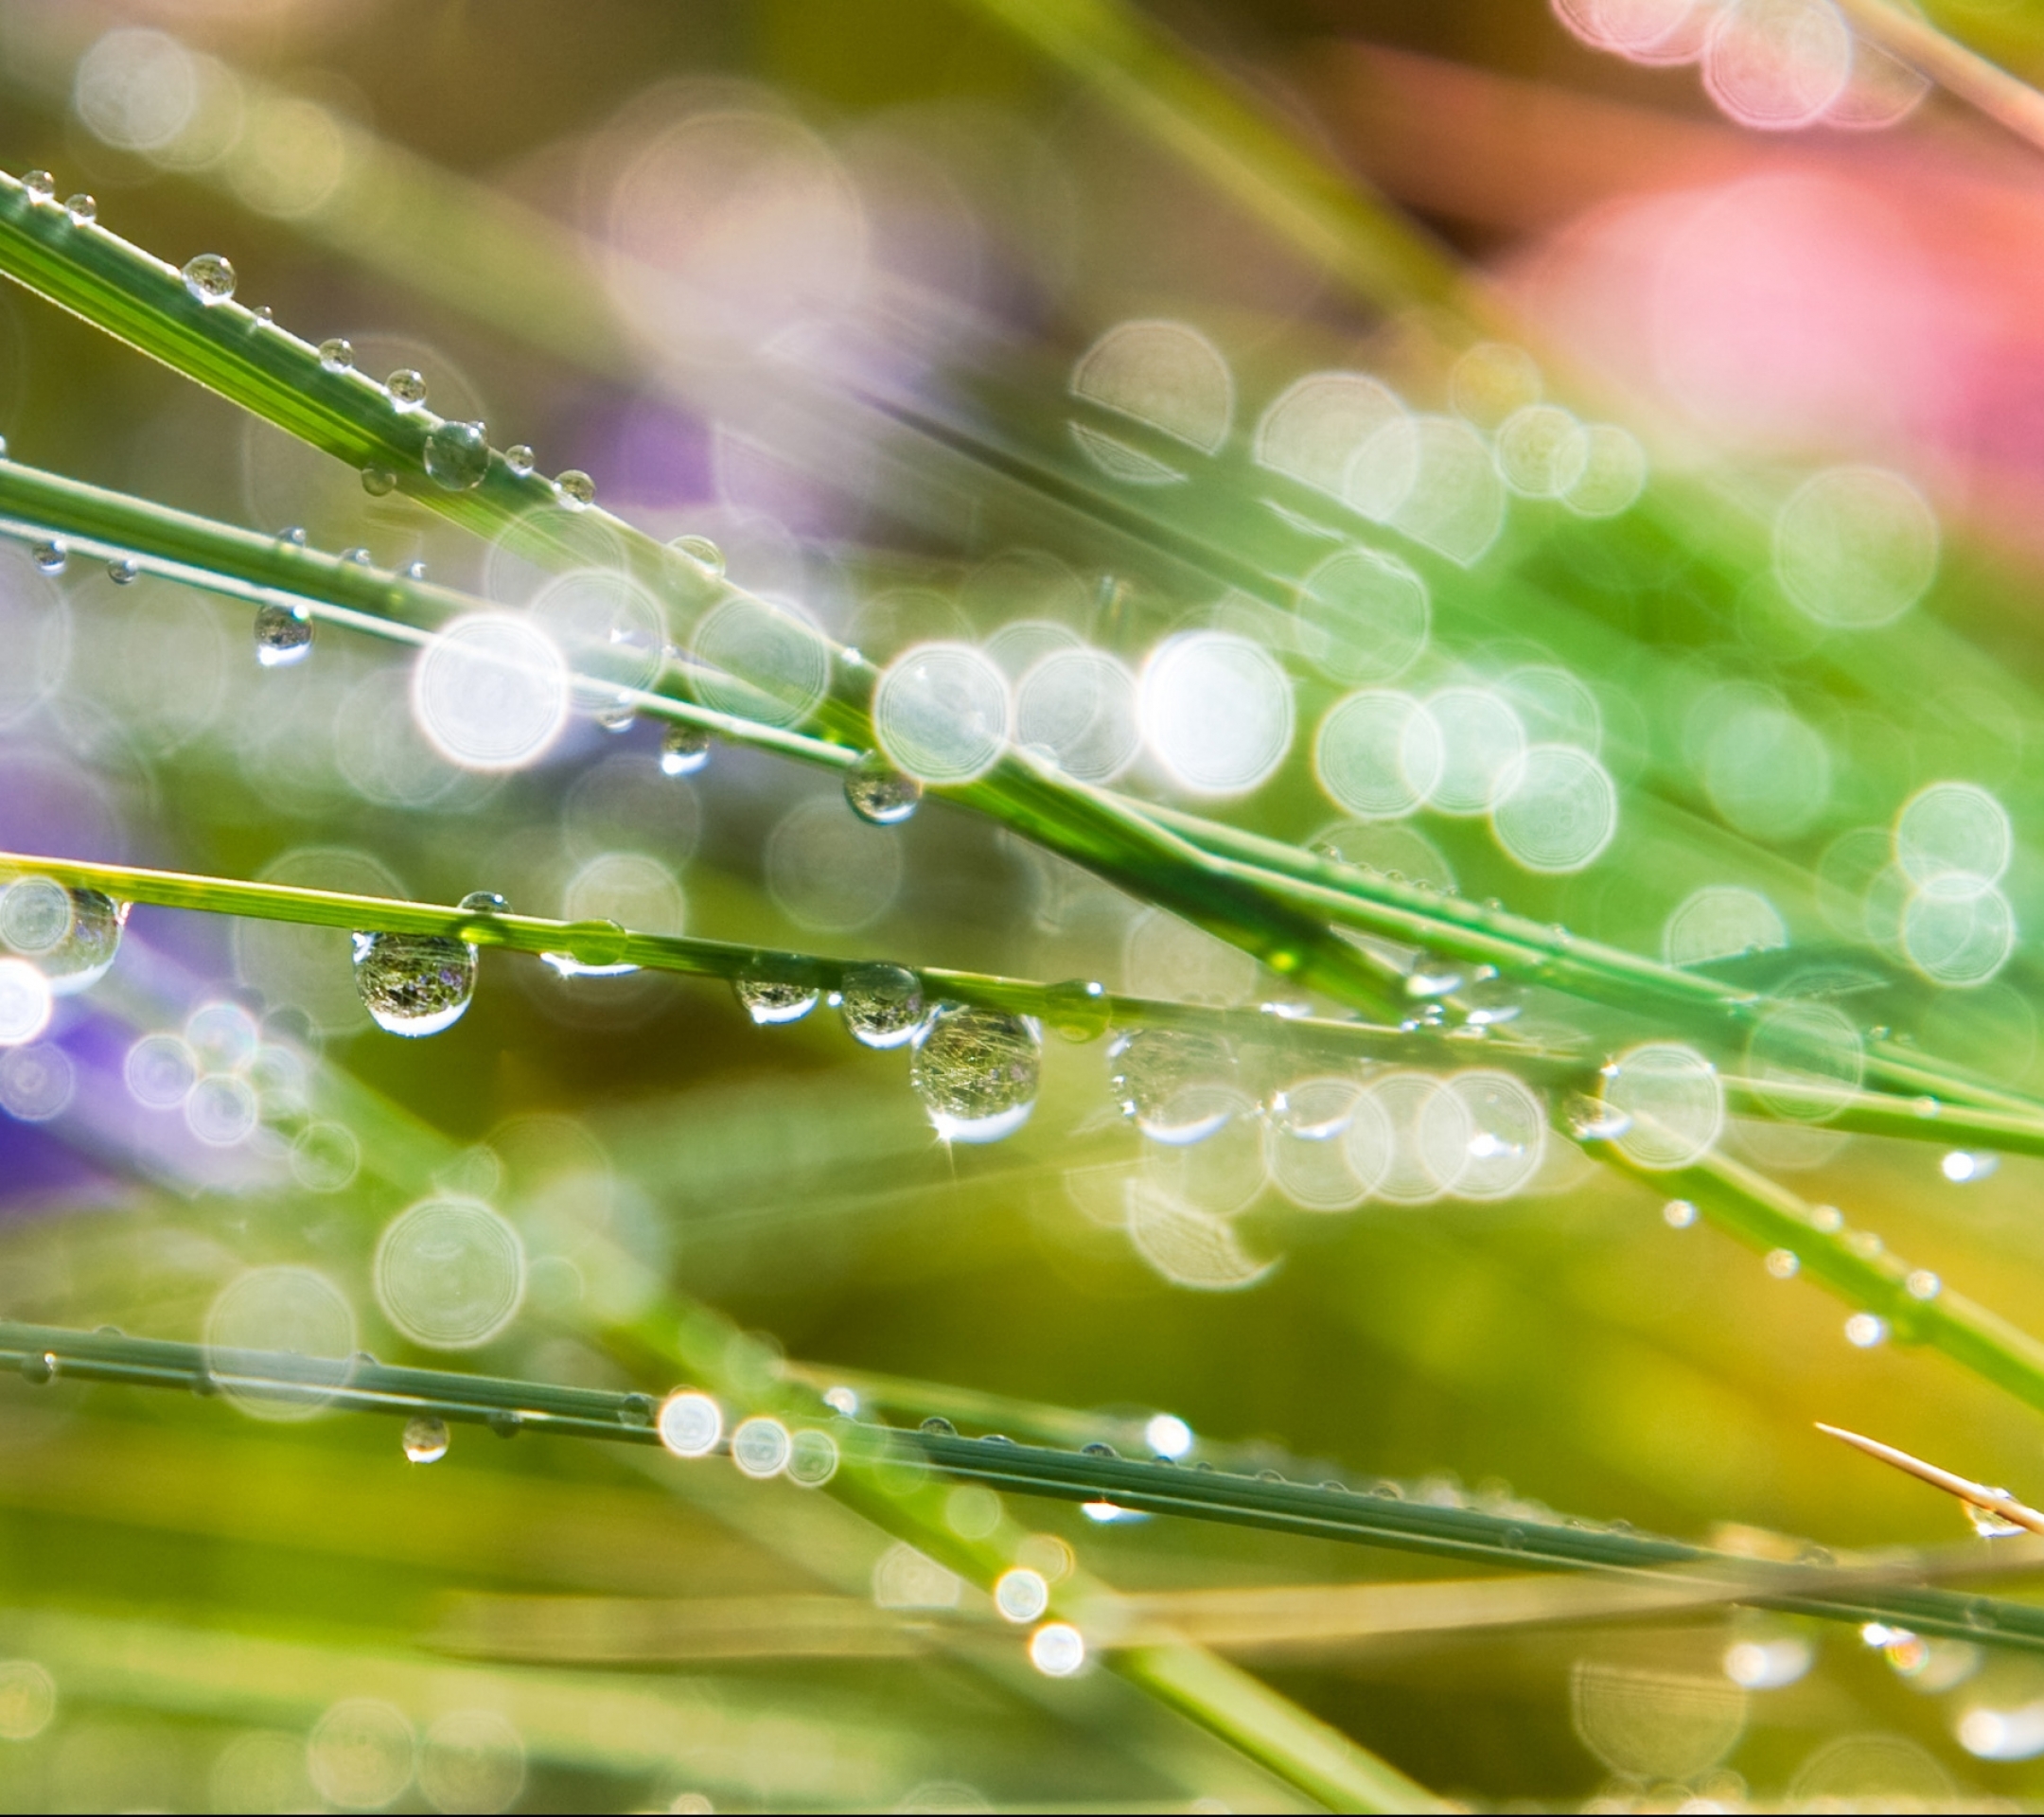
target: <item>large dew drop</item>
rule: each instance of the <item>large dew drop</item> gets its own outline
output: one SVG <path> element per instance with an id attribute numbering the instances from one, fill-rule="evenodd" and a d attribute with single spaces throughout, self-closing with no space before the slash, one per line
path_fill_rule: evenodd
<path id="1" fill-rule="evenodd" d="M 183 268 L 182 274 L 185 289 L 194 299 L 209 307 L 232 299 L 237 282 L 234 267 L 225 257 L 211 254 L 203 254 L 193 257 Z"/>
<path id="2" fill-rule="evenodd" d="M 943 1006 L 917 1036 L 909 1077 L 942 1139 L 954 1142 L 983 1143 L 1001 1139 L 1022 1127 L 1032 1112 L 1038 1094 L 1041 1060 L 1041 1032 L 1035 1019 L 968 1006 Z"/>
<path id="3" fill-rule="evenodd" d="M 31 961 L 46 980 L 52 997 L 82 992 L 107 974 L 116 955 L 129 908 L 97 890 L 65 888 L 47 878 L 28 876 L 16 881 L 0 893 L 0 944 Z"/>
<path id="4" fill-rule="evenodd" d="M 1173 1146 L 1196 1143 L 1219 1131 L 1232 1117 L 1240 1102 L 1235 1057 L 1225 1042 L 1212 1035 L 1183 1030 L 1153 1028 L 1137 1030 L 1118 1039 L 1109 1052 L 1116 1068 L 1111 1082 L 1123 1112 L 1150 1138 Z"/>
<path id="5" fill-rule="evenodd" d="M 907 968 L 886 963 L 868 963 L 848 968 L 843 976 L 839 1008 L 847 1030 L 861 1045 L 879 1050 L 892 1049 L 910 1042 L 925 1020 L 926 1010 L 919 978 Z"/>
<path id="6" fill-rule="evenodd" d="M 436 1462 L 446 1455 L 449 1447 L 450 1438 L 447 1423 L 436 1416 L 419 1416 L 408 1421 L 401 1438 L 405 1457 L 414 1464 L 429 1464 Z"/>
<path id="7" fill-rule="evenodd" d="M 709 732 L 697 727 L 678 722 L 670 724 L 664 731 L 659 763 L 663 773 L 671 777 L 690 776 L 701 770 L 709 762 L 713 742 Z"/>
<path id="8" fill-rule="evenodd" d="M 445 421 L 427 436 L 423 457 L 427 473 L 438 485 L 452 491 L 470 491 L 481 485 L 488 470 L 490 453 L 485 428 L 481 422 Z"/>
<path id="9" fill-rule="evenodd" d="M 914 814 L 924 793 L 922 783 L 897 769 L 878 752 L 868 752 L 844 773 L 844 789 L 847 803 L 859 818 L 874 825 L 887 826 L 902 823 Z"/>
<path id="10" fill-rule="evenodd" d="M 314 635 L 313 622 L 304 609 L 272 601 L 258 607 L 254 623 L 255 646 L 258 663 L 267 669 L 298 663 L 309 654 Z"/>
<path id="11" fill-rule="evenodd" d="M 413 1038 L 440 1032 L 460 1019 L 472 998 L 479 956 L 475 945 L 446 936 L 401 933 L 358 932 L 353 935 L 355 980 L 362 1002 L 379 1028 Z"/>

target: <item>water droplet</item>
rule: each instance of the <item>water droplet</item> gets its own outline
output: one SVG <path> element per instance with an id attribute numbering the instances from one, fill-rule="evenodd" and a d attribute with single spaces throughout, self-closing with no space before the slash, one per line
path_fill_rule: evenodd
<path id="1" fill-rule="evenodd" d="M 278 540 L 302 549 L 308 545 L 308 535 L 303 526 L 293 525 L 287 527 L 278 533 Z"/>
<path id="2" fill-rule="evenodd" d="M 59 1360 L 55 1352 L 45 1352 L 39 1356 L 31 1355 L 24 1358 L 19 1367 L 25 1379 L 35 1385 L 45 1385 L 58 1375 Z"/>
<path id="3" fill-rule="evenodd" d="M 129 908 L 97 890 L 65 888 L 47 878 L 30 876 L 16 880 L 0 894 L 0 939 L 10 950 L 30 959 L 45 981 L 49 996 L 64 996 L 82 991 L 105 976 L 115 959 Z"/>
<path id="4" fill-rule="evenodd" d="M 712 745 L 711 733 L 697 727 L 680 722 L 670 722 L 663 733 L 659 765 L 665 775 L 676 777 L 693 775 L 703 768 L 710 759 Z"/>
<path id="5" fill-rule="evenodd" d="M 1582 1093 L 1572 1093 L 1564 1104 L 1564 1119 L 1569 1134 L 1578 1140 L 1612 1140 L 1630 1131 L 1633 1120 L 1629 1114 L 1607 1105 L 1603 1100 Z"/>
<path id="6" fill-rule="evenodd" d="M 444 421 L 426 437 L 423 463 L 429 477 L 446 489 L 460 491 L 474 489 L 487 474 L 490 453 L 485 428 L 481 422 Z"/>
<path id="7" fill-rule="evenodd" d="M 932 1415 L 920 1421 L 919 1429 L 925 1433 L 942 1437 L 958 1437 L 958 1430 L 954 1422 L 943 1416 Z"/>
<path id="8" fill-rule="evenodd" d="M 1912 1297 L 1921 1301 L 1929 1301 L 1937 1297 L 1942 1289 L 1941 1279 L 1929 1270 L 1918 1269 L 1912 1271 L 1905 1278 L 1905 1289 Z"/>
<path id="9" fill-rule="evenodd" d="M 636 963 L 625 958 L 629 936 L 622 926 L 606 918 L 577 922 L 567 927 L 567 950 L 543 953 L 540 958 L 562 977 L 626 976 L 640 969 Z"/>
<path id="10" fill-rule="evenodd" d="M 55 179 L 49 171 L 42 169 L 33 169 L 25 174 L 21 183 L 32 202 L 38 203 L 47 203 L 55 198 Z"/>
<path id="11" fill-rule="evenodd" d="M 845 798 L 855 813 L 872 824 L 886 826 L 899 824 L 913 815 L 923 796 L 922 783 L 894 769 L 878 752 L 868 752 L 844 773 Z"/>
<path id="12" fill-rule="evenodd" d="M 1242 1104 L 1234 1053 L 1228 1044 L 1213 1035 L 1185 1030 L 1146 1028 L 1120 1036 L 1110 1051 L 1116 1067 L 1110 1082 L 1126 1114 L 1152 1139 L 1175 1146 L 1190 1145 L 1215 1134 L 1227 1123 Z"/>
<path id="13" fill-rule="evenodd" d="M 592 715 L 594 723 L 601 729 L 614 734 L 628 731 L 636 721 L 636 708 L 627 700 L 621 700 L 598 709 Z"/>
<path id="14" fill-rule="evenodd" d="M 913 972 L 890 963 L 870 963 L 848 967 L 844 973 L 839 1006 L 846 1028 L 855 1040 L 870 1048 L 885 1050 L 907 1044 L 925 1020 L 925 1007 L 919 978 Z"/>
<path id="15" fill-rule="evenodd" d="M 318 356 L 323 368 L 330 372 L 341 372 L 352 369 L 355 362 L 355 353 L 351 344 L 345 338 L 334 337 L 324 341 L 318 347 Z"/>
<path id="16" fill-rule="evenodd" d="M 719 546 L 711 538 L 696 535 L 684 535 L 671 539 L 668 547 L 686 557 L 714 580 L 722 580 L 726 573 L 725 557 Z"/>
<path id="17" fill-rule="evenodd" d="M 509 1409 L 492 1410 L 486 1417 L 485 1422 L 494 1435 L 503 1439 L 513 1438 L 523 1429 L 523 1415 L 518 1411 Z"/>
<path id="18" fill-rule="evenodd" d="M 404 1430 L 402 1441 L 405 1457 L 414 1464 L 432 1464 L 445 1456 L 449 1447 L 450 1436 L 447 1423 L 437 1417 L 420 1416 L 409 1420 Z"/>
<path id="19" fill-rule="evenodd" d="M 1851 1315 L 1845 1322 L 1844 1331 L 1847 1341 L 1856 1348 L 1868 1349 L 1877 1347 L 1883 1343 L 1889 1334 L 1889 1328 L 1886 1321 L 1872 1313 L 1860 1313 Z"/>
<path id="20" fill-rule="evenodd" d="M 109 560 L 106 571 L 109 578 L 115 585 L 123 586 L 130 585 L 138 577 L 140 571 L 138 565 L 132 559 L 121 557 Z"/>
<path id="21" fill-rule="evenodd" d="M 403 410 L 416 408 L 424 404 L 427 395 L 426 381 L 420 373 L 412 368 L 400 368 L 392 372 L 386 379 L 386 388 L 395 403 Z"/>
<path id="22" fill-rule="evenodd" d="M 66 215 L 74 225 L 84 225 L 92 223 L 97 219 L 97 203 L 95 198 L 88 194 L 80 192 L 68 198 L 63 204 Z"/>
<path id="23" fill-rule="evenodd" d="M 1463 982 L 1462 974 L 1445 963 L 1421 955 L 1414 963 L 1404 978 L 1404 988 L 1409 997 L 1423 998 L 1441 997 L 1457 990 Z"/>
<path id="24" fill-rule="evenodd" d="M 362 567 L 372 566 L 373 561 L 372 552 L 365 546 L 355 546 L 344 551 L 340 559 Z"/>
<path id="25" fill-rule="evenodd" d="M 536 462 L 535 450 L 528 445 L 515 444 L 504 450 L 504 458 L 507 466 L 513 473 L 521 476 L 528 475 L 533 471 Z"/>
<path id="26" fill-rule="evenodd" d="M 1038 1091 L 1041 1061 L 1041 1031 L 1034 1019 L 969 1006 L 943 1005 L 917 1034 L 909 1078 L 941 1138 L 948 1141 L 991 1142 L 1019 1130 L 1033 1110 Z"/>
<path id="27" fill-rule="evenodd" d="M 257 661 L 265 669 L 285 666 L 303 661 L 309 653 L 314 636 L 313 623 L 302 606 L 289 606 L 272 600 L 259 607 L 254 619 L 254 636 Z"/>
<path id="28" fill-rule="evenodd" d="M 447 936 L 358 931 L 353 936 L 355 979 L 360 997 L 379 1026 L 395 1034 L 415 1037 L 437 1033 L 458 1021 L 469 1004 L 475 985 L 478 958 L 475 946 Z"/>
<path id="29" fill-rule="evenodd" d="M 1837 1233 L 1843 1226 L 1843 1214 L 1837 1207 L 1828 1205 L 1819 1205 L 1813 1208 L 1811 1218 L 1812 1226 L 1823 1233 Z"/>
<path id="30" fill-rule="evenodd" d="M 2027 1530 L 2019 1525 L 2007 1520 L 1991 1508 L 1965 1501 L 1962 1506 L 1976 1535 L 1985 1539 L 2000 1539 L 2019 1536 Z M 2004 1499 L 2010 1499 L 2008 1490 L 1994 1487 L 1992 1492 Z"/>
<path id="31" fill-rule="evenodd" d="M 596 494 L 595 482 L 586 471 L 572 468 L 564 470 L 556 477 L 555 484 L 561 494 L 575 507 L 586 507 L 593 504 Z"/>
<path id="32" fill-rule="evenodd" d="M 269 304 L 256 307 L 253 313 L 257 322 L 267 325 L 274 322 L 274 311 Z"/>
<path id="33" fill-rule="evenodd" d="M 1052 1026 L 1063 1039 L 1077 1043 L 1090 1042 L 1104 1033 L 1109 1024 L 1108 994 L 1104 986 L 1097 980 L 1071 979 L 1053 986 L 1046 993 L 1046 1009 Z"/>
<path id="34" fill-rule="evenodd" d="M 39 570 L 46 574 L 57 574 L 64 572 L 68 559 L 68 545 L 60 538 L 48 538 L 35 543 L 32 552 L 33 559 Z"/>
<path id="35" fill-rule="evenodd" d="M 1800 1260 L 1793 1252 L 1784 1248 L 1777 1248 L 1769 1252 L 1764 1262 L 1767 1271 L 1773 1279 L 1786 1280 L 1794 1278 L 1800 1271 Z"/>
<path id="36" fill-rule="evenodd" d="M 196 300 L 209 307 L 230 299 L 236 288 L 236 275 L 233 266 L 225 257 L 211 254 L 203 254 L 193 257 L 184 266 L 182 274 L 186 291 Z"/>
<path id="37" fill-rule="evenodd" d="M 752 978 L 734 979 L 732 990 L 755 1025 L 776 1025 L 797 1021 L 810 1014 L 820 998 L 819 987 L 810 984 Z"/>
<path id="38" fill-rule="evenodd" d="M 994 1597 L 997 1610 L 1004 1618 L 1019 1625 L 1036 1621 L 1048 1609 L 1049 1588 L 1041 1573 L 1027 1567 L 1017 1567 L 1003 1574 L 996 1581 Z"/>
<path id="39" fill-rule="evenodd" d="M 372 497 L 383 497 L 389 495 L 396 485 L 396 475 L 389 469 L 370 465 L 361 468 L 361 483 L 365 493 Z"/>
<path id="40" fill-rule="evenodd" d="M 467 893 L 456 906 L 462 912 L 478 915 L 502 915 L 511 912 L 509 901 L 500 893 L 486 891 L 477 891 Z"/>
<path id="41" fill-rule="evenodd" d="M 1052 1677 L 1070 1677 L 1084 1666 L 1086 1654 L 1085 1642 L 1080 1631 L 1068 1623 L 1053 1622 L 1045 1624 L 1033 1632 L 1029 1643 L 1029 1652 L 1031 1663 L 1040 1672 Z"/>
<path id="42" fill-rule="evenodd" d="M 428 565 L 424 560 L 415 559 L 404 565 L 400 573 L 406 580 L 416 583 L 423 582 L 428 578 Z"/>
<path id="43" fill-rule="evenodd" d="M 1683 1229 L 1693 1226 L 1698 1220 L 1698 1210 L 1693 1203 L 1679 1199 L 1667 1202 L 1663 1208 L 1664 1221 L 1670 1228 Z"/>

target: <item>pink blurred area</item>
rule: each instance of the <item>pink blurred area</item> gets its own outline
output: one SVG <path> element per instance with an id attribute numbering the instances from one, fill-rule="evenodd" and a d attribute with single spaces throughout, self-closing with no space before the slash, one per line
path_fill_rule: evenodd
<path id="1" fill-rule="evenodd" d="M 1997 543 L 2044 561 L 2044 155 L 1947 109 L 1928 108 L 1889 132 L 1768 134 L 1382 48 L 1344 44 L 1321 71 L 1358 165 L 1397 202 L 1500 242 L 1490 272 L 1501 295 L 1537 339 L 1645 407 L 1663 462 L 1705 464 L 1723 456 L 1883 461 L 1924 484 Z"/>

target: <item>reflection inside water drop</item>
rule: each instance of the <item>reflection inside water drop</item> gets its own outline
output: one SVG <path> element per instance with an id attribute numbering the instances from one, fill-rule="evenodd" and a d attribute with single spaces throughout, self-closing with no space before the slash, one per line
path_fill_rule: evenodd
<path id="1" fill-rule="evenodd" d="M 816 985 L 742 977 L 733 980 L 734 994 L 755 1025 L 777 1025 L 797 1021 L 808 1015 L 819 1000 L 820 991 Z"/>
<path id="2" fill-rule="evenodd" d="M 907 1044 L 925 1020 L 926 1011 L 920 980 L 914 973 L 892 964 L 873 963 L 848 967 L 843 976 L 839 1007 L 847 1031 L 865 1047 L 885 1050 Z"/>
<path id="3" fill-rule="evenodd" d="M 355 982 L 362 1003 L 379 1026 L 390 1032 L 412 1038 L 441 1032 L 461 1018 L 472 998 L 479 955 L 474 945 L 448 936 L 359 931 L 353 935 Z"/>
<path id="4" fill-rule="evenodd" d="M 1034 1108 L 1040 1078 L 1041 1034 L 1036 1019 L 962 1005 L 943 1006 L 917 1035 L 909 1078 L 941 1138 L 953 1142 L 983 1143 L 1001 1139 L 1022 1127 Z"/>
<path id="5" fill-rule="evenodd" d="M 257 662 L 267 669 L 297 663 L 309 654 L 314 635 L 313 623 L 304 608 L 272 601 L 259 607 L 254 619 L 254 638 Z"/>
<path id="6" fill-rule="evenodd" d="M 897 770 L 879 752 L 868 752 L 844 773 L 844 789 L 847 802 L 856 815 L 873 825 L 887 826 L 898 824 L 913 816 L 924 793 L 922 783 Z"/>
<path id="7" fill-rule="evenodd" d="M 414 1464 L 432 1464 L 445 1456 L 449 1447 L 450 1436 L 447 1423 L 437 1417 L 422 1416 L 409 1420 L 403 1431 L 402 1445 L 406 1459 Z"/>
<path id="8" fill-rule="evenodd" d="M 663 733 L 659 764 L 663 773 L 671 777 L 690 776 L 699 771 L 708 764 L 713 741 L 709 732 L 696 726 L 677 722 L 668 724 Z"/>

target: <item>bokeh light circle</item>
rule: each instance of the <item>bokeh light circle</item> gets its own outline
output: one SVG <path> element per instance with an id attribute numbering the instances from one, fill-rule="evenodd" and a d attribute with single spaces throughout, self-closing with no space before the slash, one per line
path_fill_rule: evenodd
<path id="1" fill-rule="evenodd" d="M 536 762 L 551 748 L 566 722 L 570 702 L 570 675 L 559 646 L 532 622 L 507 614 L 484 611 L 455 619 L 421 653 L 413 670 L 412 701 L 416 723 L 433 748 L 449 760 L 467 768 L 488 771 L 519 769 Z"/>
<path id="2" fill-rule="evenodd" d="M 1140 712 L 1146 744 L 1173 780 L 1192 792 L 1215 796 L 1241 794 L 1259 786 L 1278 769 L 1290 747 L 1295 728 L 1291 682 L 1275 658 L 1258 644 L 1226 632 L 1201 631 L 1171 637 L 1152 653 L 1140 679 Z"/>
<path id="3" fill-rule="evenodd" d="M 522 1297 L 525 1275 L 523 1249 L 516 1231 L 487 1205 L 474 1199 L 441 1198 L 426 1200 L 405 1210 L 386 1227 L 376 1250 L 374 1279 L 379 1304 L 394 1325 L 414 1343 L 439 1350 L 469 1349 L 489 1341 L 511 1321 Z"/>
<path id="4" fill-rule="evenodd" d="M 1556 744 L 1531 746 L 1507 767 L 1499 785 L 1498 799 L 1491 811 L 1491 826 L 1501 845 L 1525 869 L 1545 873 L 1573 873 L 1596 860 L 1614 837 L 1618 821 L 1617 792 L 1610 776 L 1594 757 L 1571 746 Z"/>
<path id="5" fill-rule="evenodd" d="M 962 784 L 983 774 L 998 760 L 1008 737 L 1011 703 L 1006 677 L 990 658 L 967 644 L 928 643 L 907 651 L 885 671 L 874 690 L 872 714 L 875 734 L 886 755 L 899 769 L 929 785 Z"/>

